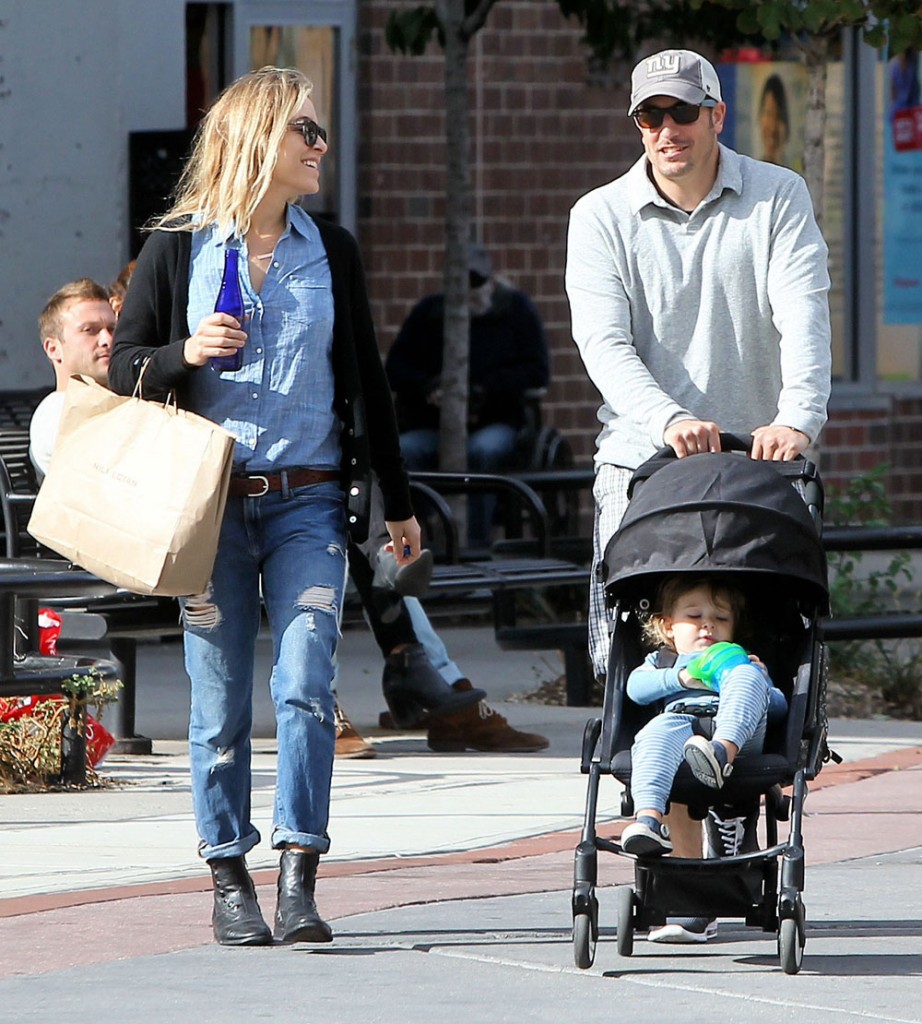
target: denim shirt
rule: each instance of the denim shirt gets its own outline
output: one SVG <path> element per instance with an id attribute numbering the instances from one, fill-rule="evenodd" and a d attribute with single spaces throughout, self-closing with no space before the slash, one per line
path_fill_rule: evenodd
<path id="1" fill-rule="evenodd" d="M 245 241 L 237 237 L 219 238 L 214 227 L 192 233 L 188 314 L 189 334 L 193 334 L 201 319 L 213 312 L 223 272 L 225 245 L 240 248 L 240 283 L 246 309 L 244 329 L 249 337 L 242 350 L 243 364 L 239 371 L 217 371 L 209 364 L 190 375 L 190 409 L 223 426 L 235 436 L 234 470 L 256 473 L 299 467 L 340 469 L 340 421 L 333 408 L 334 381 L 331 357 L 334 318 L 331 275 L 326 252 L 315 224 L 299 207 L 289 205 L 287 227 L 278 241 L 260 293 L 255 292 L 250 281 Z"/>

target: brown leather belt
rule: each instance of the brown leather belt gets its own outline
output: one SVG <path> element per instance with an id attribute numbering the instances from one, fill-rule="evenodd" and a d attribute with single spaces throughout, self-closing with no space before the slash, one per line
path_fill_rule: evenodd
<path id="1" fill-rule="evenodd" d="M 331 470 L 292 469 L 273 473 L 231 476 L 228 495 L 236 497 L 259 497 L 271 492 L 282 491 L 287 481 L 287 488 L 296 488 L 340 479 L 339 471 Z"/>

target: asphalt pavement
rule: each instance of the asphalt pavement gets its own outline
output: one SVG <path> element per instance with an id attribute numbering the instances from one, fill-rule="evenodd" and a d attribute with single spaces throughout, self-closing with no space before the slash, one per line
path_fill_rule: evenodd
<path id="1" fill-rule="evenodd" d="M 717 938 L 702 946 L 656 946 L 639 938 L 629 959 L 615 953 L 613 888 L 633 878 L 629 860 L 602 854 L 599 867 L 600 939 L 595 964 L 586 972 L 574 967 L 569 908 L 572 862 L 586 791 L 577 760 L 583 724 L 594 711 L 509 701 L 563 671 L 556 653 L 500 652 L 488 627 L 443 629 L 451 654 L 514 726 L 548 735 L 549 749 L 530 755 L 433 754 L 421 733 L 387 733 L 379 729 L 381 659 L 364 630 L 348 630 L 343 641 L 339 690 L 353 723 L 375 740 L 379 755 L 371 761 L 336 761 L 330 851 L 321 864 L 317 902 L 336 933 L 332 945 L 228 949 L 214 945 L 210 930 L 210 886 L 206 866 L 196 858 L 184 737 L 188 694 L 177 643 L 145 644 L 140 657 L 137 731 L 155 739 L 152 756 L 112 755 L 100 769 L 109 785 L 96 791 L 3 796 L 0 807 L 0 1022 L 157 1023 L 292 1020 L 340 1024 L 608 1020 L 619 1017 L 708 1024 L 728 1015 L 745 1022 L 802 1020 L 922 1022 L 922 723 L 832 720 L 829 740 L 845 762 L 825 769 L 809 792 L 805 813 L 807 944 L 802 971 L 794 977 L 780 972 L 775 939 L 735 921 L 721 921 Z M 260 684 L 254 762 L 254 823 L 268 836 L 275 773 L 271 707 Z M 273 914 L 276 856 L 263 842 L 249 858 L 265 916 Z M 603 789 L 598 817 L 602 830 L 619 833 L 620 788 L 614 782 Z"/>

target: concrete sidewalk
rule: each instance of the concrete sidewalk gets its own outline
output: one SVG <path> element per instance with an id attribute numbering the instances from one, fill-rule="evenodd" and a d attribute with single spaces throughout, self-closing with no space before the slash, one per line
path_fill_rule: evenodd
<path id="1" fill-rule="evenodd" d="M 113 757 L 103 770 L 118 786 L 94 792 L 27 795 L 0 798 L 0 1021 L 52 1021 L 65 1009 L 70 1022 L 239 1022 L 291 1016 L 315 1022 L 520 1021 L 600 1020 L 653 1013 L 662 1021 L 711 1021 L 727 1014 L 757 1022 L 807 1018 L 921 1022 L 919 977 L 922 972 L 922 723 L 832 721 L 829 741 L 847 763 L 823 770 L 806 804 L 808 944 L 802 974 L 792 979 L 779 972 L 774 939 L 730 921 L 707 947 L 655 947 L 638 940 L 631 960 L 615 955 L 612 886 L 632 880 L 629 860 L 600 857 L 601 938 L 595 967 L 584 973 L 572 967 L 569 900 L 573 853 L 586 795 L 577 760 L 583 724 L 595 711 L 503 702 L 510 693 L 534 688 L 562 671 L 555 656 L 498 652 L 489 629 L 444 630 L 450 651 L 512 725 L 549 735 L 550 749 L 534 755 L 437 755 L 426 750 L 423 733 L 382 735 L 376 760 L 336 762 L 330 852 L 323 862 L 317 899 L 337 934 L 332 946 L 228 950 L 211 943 L 209 880 L 196 857 L 184 741 L 186 689 L 177 645 L 144 648 L 137 729 L 156 738 L 153 757 Z M 362 631 L 346 635 L 339 687 L 344 706 L 361 731 L 374 733 L 380 702 L 380 658 Z M 261 699 L 254 776 L 254 821 L 267 837 L 274 780 L 271 710 Z M 250 858 L 265 915 L 273 913 L 276 857 L 263 843 Z M 621 789 L 614 783 L 604 789 L 598 820 L 615 831 Z"/>

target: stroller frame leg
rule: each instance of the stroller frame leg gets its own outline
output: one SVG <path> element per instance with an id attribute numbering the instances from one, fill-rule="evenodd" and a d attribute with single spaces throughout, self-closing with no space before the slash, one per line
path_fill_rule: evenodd
<path id="1" fill-rule="evenodd" d="M 781 889 L 778 907 L 778 947 L 780 963 L 785 974 L 795 974 L 800 970 L 805 942 L 805 925 L 806 915 L 802 897 L 805 878 L 805 863 L 802 833 L 802 813 L 807 790 L 805 772 L 801 768 L 794 777 L 790 836 L 788 844 L 782 856 L 781 873 Z"/>
<path id="2" fill-rule="evenodd" d="M 598 856 L 595 824 L 601 771 L 598 763 L 590 765 L 586 804 L 582 834 L 574 856 L 574 881 L 572 901 L 574 958 L 577 968 L 584 969 L 591 967 L 594 961 L 598 935 L 598 902 L 595 892 L 597 880 Z"/>

